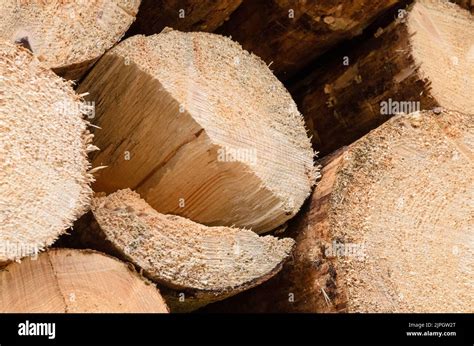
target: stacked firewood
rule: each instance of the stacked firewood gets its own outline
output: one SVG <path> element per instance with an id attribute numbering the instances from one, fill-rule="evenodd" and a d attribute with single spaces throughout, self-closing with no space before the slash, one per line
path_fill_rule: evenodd
<path id="1" fill-rule="evenodd" d="M 208 0 L 123 0 L 71 1 L 7 0 L 0 4 L 0 144 L 0 312 L 187 312 L 192 311 L 249 312 L 474 312 L 472 287 L 474 171 L 474 21 L 467 2 L 452 3 L 445 0 L 384 1 Z"/>

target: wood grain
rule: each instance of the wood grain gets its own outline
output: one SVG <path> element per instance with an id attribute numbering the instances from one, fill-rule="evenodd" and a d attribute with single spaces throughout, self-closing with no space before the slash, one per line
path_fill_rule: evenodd
<path id="1" fill-rule="evenodd" d="M 156 287 L 142 278 L 125 264 L 113 258 L 94 251 L 88 250 L 55 249 L 41 254 L 38 258 L 27 258 L 21 263 L 13 263 L 0 272 L 0 312 L 33 313 L 107 313 L 168 312 L 168 308 Z"/>

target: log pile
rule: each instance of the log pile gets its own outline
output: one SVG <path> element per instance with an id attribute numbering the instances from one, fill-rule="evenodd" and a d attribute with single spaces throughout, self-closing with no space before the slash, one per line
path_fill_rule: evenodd
<path id="1" fill-rule="evenodd" d="M 98 174 L 94 190 L 111 193 L 119 189 L 130 188 L 137 191 L 150 205 L 162 213 L 180 215 L 204 224 L 250 228 L 259 233 L 274 229 L 295 215 L 309 194 L 316 176 L 313 166 L 313 153 L 301 116 L 289 94 L 264 63 L 227 38 L 210 33 L 185 33 L 168 29 L 160 34 L 146 37 L 138 35 L 127 39 L 106 54 L 97 64 L 81 84 L 78 91 L 84 93 L 88 92 L 87 100 L 101 100 L 96 105 L 96 117 L 92 122 L 101 129 L 95 145 L 102 149 L 92 157 L 92 166 L 109 166 Z"/>
<path id="2" fill-rule="evenodd" d="M 106 50 L 118 42 L 135 19 L 140 0 L 110 0 L 88 1 L 63 1 L 55 0 L 51 1 L 33 0 L 3 0 L 0 5 L 0 39 L 13 43 L 20 44 L 35 54 L 45 67 L 53 69 L 57 74 L 67 79 L 76 80 L 80 78 Z"/>
<path id="3" fill-rule="evenodd" d="M 454 4 L 440 1 L 417 1 L 409 8 L 400 12 L 396 20 L 386 28 L 378 30 L 375 36 L 354 49 L 338 54 L 330 65 L 317 68 L 306 78 L 290 86 L 290 90 L 305 118 L 313 137 L 313 145 L 324 155 L 352 142 L 382 123 L 398 112 L 410 112 L 439 106 L 474 114 L 474 98 L 465 96 L 470 94 L 474 87 L 474 57 L 472 49 L 474 45 L 474 22 L 471 15 Z"/>
<path id="4" fill-rule="evenodd" d="M 297 241 L 294 257 L 274 280 L 221 304 L 210 307 L 208 311 L 269 312 L 334 312 L 338 311 L 361 312 L 471 312 L 474 308 L 471 291 L 465 289 L 471 282 L 472 249 L 471 242 L 472 207 L 468 204 L 474 199 L 473 153 L 473 116 L 451 111 L 437 112 L 427 111 L 408 115 L 399 115 L 353 144 L 323 159 L 322 178 L 303 213 L 297 217 L 288 232 Z"/>
<path id="5" fill-rule="evenodd" d="M 226 0 L 220 1 L 174 0 L 20 1 L 6 0 L 0 8 L 0 110 L 0 312 L 319 312 L 474 312 L 472 289 L 472 201 L 474 197 L 474 21 L 466 1 L 430 0 L 350 1 Z"/>
<path id="6" fill-rule="evenodd" d="M 107 196 L 94 198 L 92 204 L 92 212 L 78 223 L 74 233 L 64 241 L 76 247 L 95 248 L 116 256 L 132 263 L 142 270 L 145 276 L 167 288 L 164 293 L 172 311 L 190 311 L 214 301 L 221 300 L 257 285 L 277 273 L 290 254 L 294 243 L 292 239 L 278 239 L 272 236 L 259 237 L 256 233 L 249 230 L 224 227 L 207 227 L 176 215 L 164 215 L 154 210 L 136 193 L 128 189 L 119 191 Z"/>
<path id="7" fill-rule="evenodd" d="M 320 55 L 340 42 L 359 35 L 372 21 L 399 2 L 398 0 L 363 0 L 340 2 L 331 0 L 321 1 L 262 0 L 261 0 L 246 0 L 217 32 L 226 35 L 230 35 L 233 39 L 242 44 L 243 48 L 261 57 L 273 70 L 279 78 L 287 79 L 303 68 Z"/>

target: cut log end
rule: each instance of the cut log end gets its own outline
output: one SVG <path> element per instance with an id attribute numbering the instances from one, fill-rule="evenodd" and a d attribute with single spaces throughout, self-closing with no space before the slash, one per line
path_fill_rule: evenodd
<path id="1" fill-rule="evenodd" d="M 71 1 L 66 4 L 56 0 L 46 2 L 6 0 L 0 4 L 0 17 L 5 19 L 0 22 L 0 38 L 9 42 L 19 44 L 28 49 L 39 58 L 45 67 L 54 69 L 63 77 L 69 79 L 79 79 L 92 63 L 119 40 L 134 20 L 140 3 L 139 0 L 90 1 L 80 2 Z"/>
<path id="2" fill-rule="evenodd" d="M 168 288 L 170 292 L 163 291 L 174 311 L 190 310 L 216 300 L 220 300 L 259 284 L 277 273 L 291 252 L 294 242 L 290 239 L 280 239 L 270 236 L 261 237 L 249 230 L 224 227 L 207 227 L 178 216 L 159 214 L 135 193 L 130 190 L 122 190 L 105 197 L 93 198 L 92 209 L 96 224 L 76 229 L 82 244 L 109 252 L 129 261 L 141 268 L 147 277 Z M 183 295 L 182 302 L 179 294 Z"/>
<path id="3" fill-rule="evenodd" d="M 468 114 L 474 114 L 474 101 L 472 97 L 465 97 L 474 91 L 474 43 L 474 21 L 471 14 L 455 5 L 445 1 L 422 0 L 415 3 L 409 13 L 407 20 L 407 26 L 410 37 L 412 54 L 416 65 L 420 68 L 420 77 L 430 81 L 430 93 L 440 106 L 464 112 Z"/>
<path id="4" fill-rule="evenodd" d="M 134 272 L 125 264 L 113 258 L 91 250 L 86 251 L 65 249 L 54 249 L 41 254 L 37 259 L 28 258 L 21 263 L 13 263 L 0 273 L 0 312 L 15 313 L 98 313 L 157 312 L 164 313 L 168 312 L 167 306 L 156 287 Z"/>
<path id="5" fill-rule="evenodd" d="M 308 195 L 317 175 L 313 162 L 314 153 L 304 127 L 303 119 L 289 94 L 264 63 L 227 38 L 210 33 L 185 33 L 169 30 L 160 34 L 147 37 L 135 36 L 124 41 L 105 55 L 80 86 L 80 92 L 90 92 L 91 100 L 102 99 L 96 110 L 96 124 L 101 127 L 101 135 L 96 142 L 97 146 L 106 149 L 96 154 L 93 159 L 94 165 L 110 165 L 97 178 L 95 190 L 110 193 L 123 188 L 131 187 L 141 194 L 147 202 L 161 212 L 181 215 L 207 225 L 223 225 L 250 228 L 257 232 L 269 231 L 294 216 Z M 130 160 L 123 160 L 124 151 L 130 152 Z M 117 121 L 117 112 L 124 115 Z M 119 95 L 119 103 L 114 95 Z"/>
<path id="6" fill-rule="evenodd" d="M 470 114 L 474 113 L 474 98 L 468 97 L 474 88 L 474 21 L 469 13 L 455 5 L 443 0 L 417 0 L 411 6 L 399 13 L 397 20 L 379 32 L 372 38 L 349 50 L 339 53 L 332 62 L 321 68 L 317 68 L 307 77 L 291 86 L 290 89 L 307 121 L 313 135 L 313 145 L 323 156 L 343 146 L 348 145 L 378 126 L 397 113 L 409 113 L 419 110 L 431 110 L 438 106 Z"/>
<path id="7" fill-rule="evenodd" d="M 399 116 L 357 143 L 344 154 L 338 171 L 330 201 L 332 207 L 329 216 L 332 238 L 342 240 L 345 253 L 334 253 L 338 257 L 348 296 L 348 307 L 350 311 L 416 312 L 449 312 L 474 311 L 472 289 L 467 288 L 470 280 L 469 263 L 472 258 L 472 210 L 468 202 L 474 200 L 473 160 L 474 116 L 451 112 L 439 114 L 423 112 L 418 114 Z M 353 244 L 356 250 L 348 255 L 347 248 Z"/>
<path id="8" fill-rule="evenodd" d="M 208 307 L 208 311 L 271 312 L 317 312 L 338 311 L 363 312 L 472 312 L 474 308 L 472 296 L 472 229 L 473 219 L 471 202 L 474 198 L 473 162 L 474 148 L 474 116 L 450 111 L 426 112 L 396 116 L 352 145 L 323 160 L 322 177 L 305 211 L 290 224 L 288 232 L 297 239 L 293 259 L 275 278 L 260 286 L 228 300 Z"/>
<path id="9" fill-rule="evenodd" d="M 19 48 L 7 43 L 0 43 L 0 73 L 2 77 L 2 91 L 0 102 L 0 110 L 2 117 L 0 140 L 2 147 L 0 165 L 0 212 L 1 216 L 0 243 L 0 261 L 15 260 L 28 255 L 36 253 L 52 243 L 61 234 L 80 216 L 84 213 L 89 203 L 92 191 L 89 185 L 92 179 L 91 175 L 87 173 L 89 166 L 86 150 L 92 136 L 87 129 L 87 124 L 81 113 L 82 103 L 69 84 L 50 71 L 42 67 L 38 60 L 23 48 Z"/>

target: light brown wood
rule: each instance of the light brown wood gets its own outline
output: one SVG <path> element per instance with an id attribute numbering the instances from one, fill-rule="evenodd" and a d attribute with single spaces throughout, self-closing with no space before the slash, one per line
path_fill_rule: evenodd
<path id="1" fill-rule="evenodd" d="M 474 88 L 474 22 L 471 15 L 454 4 L 440 0 L 419 0 L 405 12 L 400 12 L 400 17 L 388 27 L 378 31 L 376 37 L 333 58 L 333 62 L 315 70 L 305 79 L 290 86 L 290 90 L 306 120 L 307 125 L 311 131 L 314 148 L 324 155 L 351 143 L 388 119 L 399 111 L 410 112 L 418 109 L 432 109 L 438 106 L 469 113 L 474 113 L 474 98 L 470 97 Z"/>
<path id="2" fill-rule="evenodd" d="M 89 168 L 87 152 L 94 149 L 91 143 L 91 135 L 87 128 L 87 122 L 83 119 L 84 105 L 71 86 L 48 69 L 43 68 L 39 61 L 25 49 L 1 41 L 0 46 L 0 111 L 1 115 L 0 137 L 0 262 L 18 259 L 38 252 L 51 244 L 80 216 L 84 213 L 90 201 L 92 191 L 89 185 L 93 178 L 88 172 Z"/>
<path id="3" fill-rule="evenodd" d="M 398 2 L 397 0 L 367 0 L 345 1 L 326 0 L 310 1 L 278 0 L 245 0 L 239 8 L 231 15 L 229 20 L 217 31 L 224 35 L 229 35 L 247 50 L 262 58 L 279 77 L 283 79 L 289 78 L 317 57 L 342 41 L 358 35 L 375 19 Z"/>
<path id="4" fill-rule="evenodd" d="M 132 25 L 127 35 L 130 36 L 138 34 L 151 35 L 161 32 L 166 27 L 170 27 L 177 30 L 186 31 L 201 31 L 212 32 L 218 28 L 241 3 L 243 0 L 221 0 L 217 1 L 213 0 L 143 0 L 140 6 L 136 21 Z"/>
<path id="5" fill-rule="evenodd" d="M 21 263 L 13 263 L 0 272 L 0 312 L 31 313 L 131 313 L 145 312 L 164 313 L 168 312 L 167 306 L 156 287 L 131 269 L 130 267 L 116 259 L 94 251 L 88 250 L 54 249 L 41 254 L 37 259 L 28 258 Z"/>
<path id="6" fill-rule="evenodd" d="M 453 112 L 434 113 L 426 111 L 416 114 L 396 116 L 349 147 L 341 150 L 323 161 L 322 178 L 305 210 L 289 227 L 289 235 L 295 237 L 297 242 L 293 258 L 275 278 L 260 286 L 228 300 L 209 307 L 208 311 L 265 312 L 318 312 L 339 311 L 362 312 L 474 312 L 474 303 L 472 273 L 474 240 L 472 231 L 474 190 L 473 162 L 474 154 L 474 116 Z"/>
<path id="7" fill-rule="evenodd" d="M 96 117 L 93 121 L 99 128 L 95 145 L 102 149 L 92 157 L 94 166 L 108 166 L 97 175 L 95 191 L 113 192 L 126 187 L 135 190 L 153 207 L 163 214 L 177 214 L 207 225 L 235 226 L 261 232 L 269 231 L 294 216 L 308 195 L 318 173 L 313 166 L 313 152 L 301 116 L 287 91 L 258 58 L 241 49 L 239 45 L 224 37 L 208 33 L 189 33 L 167 30 L 160 34 L 146 37 L 134 36 L 120 43 L 99 61 L 78 89 L 80 93 L 90 92 L 88 99 L 96 103 Z"/>
<path id="8" fill-rule="evenodd" d="M 105 51 L 119 41 L 134 20 L 141 0 L 89 0 L 85 1 L 75 0 L 3 0 L 0 4 L 0 38 L 9 42 L 20 44 L 32 51 L 45 66 L 52 69 L 63 78 L 74 80 L 79 79 Z"/>
<path id="9" fill-rule="evenodd" d="M 77 223 L 74 232 L 63 239 L 67 244 L 98 249 L 132 262 L 140 268 L 147 277 L 163 286 L 163 294 L 173 311 L 190 311 L 214 301 L 221 300 L 262 283 L 277 273 L 291 252 L 294 243 L 292 239 L 278 239 L 272 236 L 260 237 L 252 231 L 242 229 L 223 227 L 207 227 L 178 216 L 160 214 L 148 205 L 138 194 L 128 190 L 121 190 L 106 197 L 95 197 L 92 203 L 92 213 Z"/>

